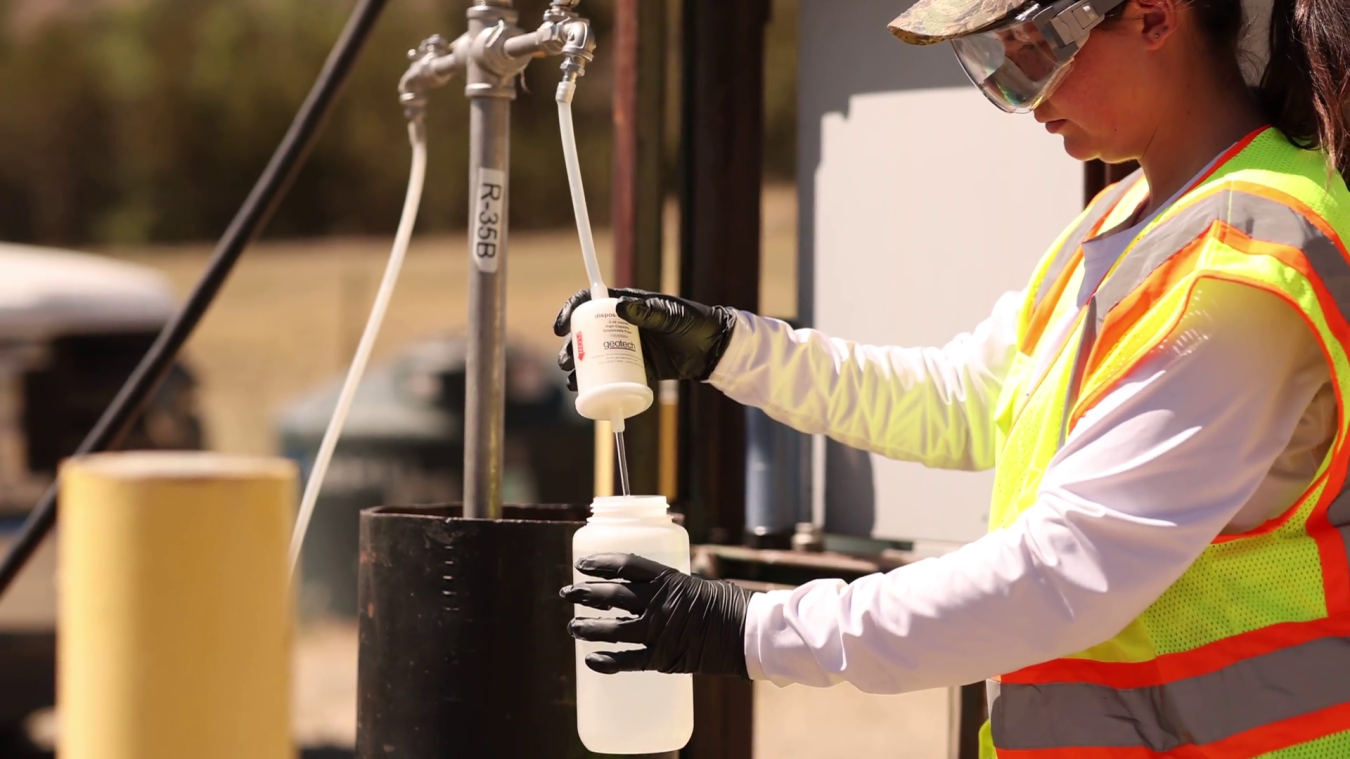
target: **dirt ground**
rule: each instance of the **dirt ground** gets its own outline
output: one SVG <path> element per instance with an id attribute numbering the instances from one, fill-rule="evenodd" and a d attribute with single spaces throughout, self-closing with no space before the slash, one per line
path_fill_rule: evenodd
<path id="1" fill-rule="evenodd" d="M 333 240 L 262 244 L 248 253 L 190 343 L 186 355 L 202 382 L 202 405 L 212 448 L 255 455 L 275 453 L 274 415 L 284 403 L 344 371 L 357 342 L 384 266 L 389 239 Z M 940 759 L 946 755 L 947 713 L 945 690 L 893 697 L 866 696 L 847 686 L 822 691 L 760 684 L 756 693 L 756 757 L 779 759 L 823 757 Z M 466 269 L 463 237 L 415 239 L 377 348 L 375 361 L 427 336 L 464 329 L 467 314 Z M 508 264 L 508 330 L 515 339 L 550 355 L 557 348 L 550 326 L 559 304 L 585 282 L 575 234 L 560 232 L 514 234 Z M 302 630 L 298 643 L 296 692 L 298 737 L 308 743 L 352 744 L 355 727 L 356 642 L 352 627 L 325 623 Z M 767 190 L 763 222 L 765 237 L 761 312 L 776 316 L 794 316 L 796 210 L 791 187 L 774 187 Z M 184 294 L 202 271 L 210 251 L 202 245 L 148 250 L 105 251 L 161 269 Z M 676 287 L 676 226 L 672 208 L 666 225 L 667 291 Z M 596 230 L 603 265 L 608 272 L 612 258 L 608 231 Z"/>
<path id="2" fill-rule="evenodd" d="M 768 683 L 755 684 L 754 757 L 762 759 L 946 759 L 948 727 L 947 691 L 935 690 L 897 696 L 866 695 L 847 685 L 822 690 L 795 686 L 780 688 Z M 307 745 L 350 745 L 354 742 L 357 640 L 353 629 L 342 625 L 315 625 L 302 632 L 296 656 L 296 737 Z"/>
<path id="3" fill-rule="evenodd" d="M 341 377 L 352 357 L 384 269 L 391 239 L 328 239 L 261 244 L 247 252 L 186 348 L 185 355 L 202 382 L 202 400 L 212 448 L 257 455 L 276 452 L 272 418 L 282 405 L 327 380 Z M 373 356 L 374 362 L 428 336 L 464 331 L 467 319 L 467 270 L 464 237 L 415 237 Z M 552 333 L 553 318 L 563 301 L 586 282 L 575 231 L 513 233 L 508 261 L 507 327 L 511 339 L 553 356 L 559 343 Z M 790 186 L 768 189 L 763 222 L 765 241 L 761 311 L 776 316 L 795 316 L 795 203 Z M 184 295 L 205 267 L 211 249 L 199 245 L 102 252 L 160 269 Z M 677 287 L 678 256 L 675 211 L 671 207 L 665 228 L 668 289 Z M 603 271 L 612 272 L 612 239 L 607 229 L 595 230 Z"/>

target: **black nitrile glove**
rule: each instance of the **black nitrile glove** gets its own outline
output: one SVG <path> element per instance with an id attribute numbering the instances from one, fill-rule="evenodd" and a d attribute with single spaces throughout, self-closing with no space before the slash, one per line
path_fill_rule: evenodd
<path id="1" fill-rule="evenodd" d="M 711 307 L 668 295 L 633 289 L 609 289 L 610 296 L 620 299 L 615 311 L 621 318 L 639 328 L 641 346 L 649 381 L 688 379 L 703 381 L 710 377 L 726 349 L 736 322 L 735 310 L 720 306 Z M 555 335 L 568 338 L 573 310 L 592 299 L 589 290 L 581 290 L 566 302 L 555 320 Z M 570 337 L 559 353 L 559 366 L 569 374 L 568 388 L 577 390 Z"/>
<path id="2" fill-rule="evenodd" d="M 561 589 L 561 597 L 573 603 L 601 610 L 618 609 L 638 616 L 615 618 L 573 618 L 568 631 L 576 639 L 595 642 L 642 644 L 644 648 L 625 651 L 591 653 L 585 658 L 588 667 L 603 674 L 648 670 L 670 673 L 738 676 L 748 679 L 744 648 L 745 621 L 751 592 L 728 582 L 699 578 L 633 554 L 608 553 L 583 558 L 575 564 L 578 571 L 605 581 L 574 584 Z"/>

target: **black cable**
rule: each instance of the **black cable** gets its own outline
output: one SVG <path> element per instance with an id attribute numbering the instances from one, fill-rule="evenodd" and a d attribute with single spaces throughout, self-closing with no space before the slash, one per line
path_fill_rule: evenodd
<path id="1" fill-rule="evenodd" d="M 323 123 L 383 9 L 387 0 L 359 0 L 317 79 L 278 148 L 217 245 L 206 270 L 185 303 L 166 326 L 76 452 L 75 456 L 116 448 L 139 414 L 145 401 L 154 392 L 173 365 L 178 354 L 223 285 L 242 252 L 268 222 L 313 145 Z M 57 521 L 57 482 L 53 482 L 26 520 L 17 539 L 0 564 L 0 595 L 1 597 Z"/>

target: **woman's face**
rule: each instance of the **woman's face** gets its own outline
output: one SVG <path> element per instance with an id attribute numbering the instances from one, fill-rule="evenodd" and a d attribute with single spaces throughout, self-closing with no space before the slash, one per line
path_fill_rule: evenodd
<path id="1" fill-rule="evenodd" d="M 1067 153 L 1079 160 L 1101 159 L 1111 163 L 1135 159 L 1142 155 L 1158 123 L 1161 110 L 1170 106 L 1165 95 L 1167 83 L 1157 51 L 1166 21 L 1163 14 L 1147 14 L 1138 5 L 1152 5 L 1151 0 L 1134 0 L 1121 20 L 1106 23 L 1094 29 L 1086 43 L 1074 59 L 1071 71 L 1049 99 L 1035 110 L 1035 118 L 1052 133 L 1061 136 Z"/>

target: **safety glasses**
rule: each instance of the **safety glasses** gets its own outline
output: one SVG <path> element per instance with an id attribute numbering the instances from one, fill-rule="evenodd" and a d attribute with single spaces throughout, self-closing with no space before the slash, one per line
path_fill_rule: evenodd
<path id="1" fill-rule="evenodd" d="M 1032 111 L 1049 98 L 1071 71 L 1074 57 L 1087 40 L 1090 30 L 1101 23 L 1106 13 L 1122 4 L 1126 0 L 1062 0 L 1049 4 L 1030 3 L 1008 22 L 980 32 L 952 39 L 957 58 L 966 74 L 991 102 L 1005 112 L 1024 113 Z"/>

